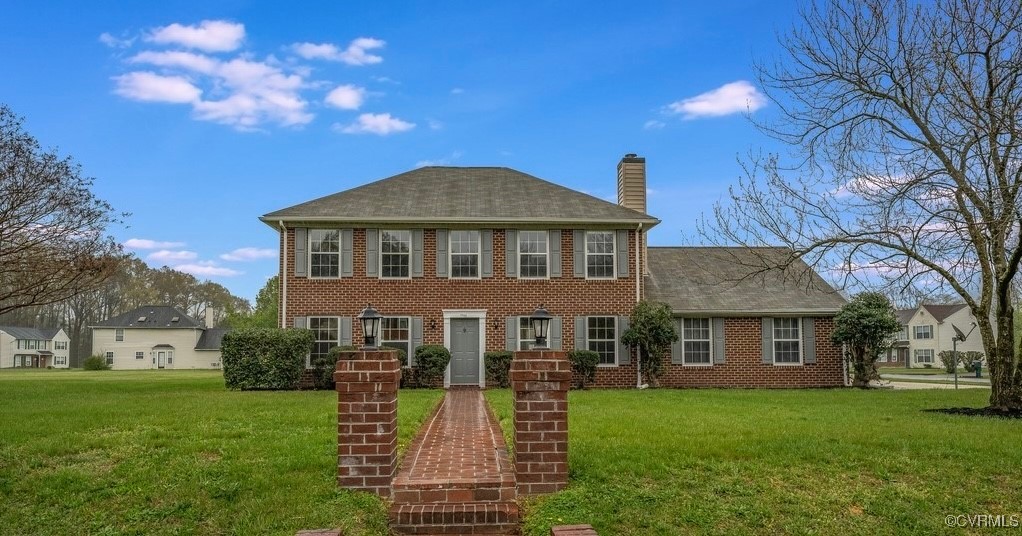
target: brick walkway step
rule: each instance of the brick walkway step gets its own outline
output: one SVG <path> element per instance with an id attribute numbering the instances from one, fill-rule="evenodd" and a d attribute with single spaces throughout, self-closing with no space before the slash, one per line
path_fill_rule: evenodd
<path id="1" fill-rule="evenodd" d="M 466 503 L 399 505 L 395 504 L 391 508 L 389 514 L 391 529 L 400 534 L 518 534 L 519 518 L 518 505 L 513 502 L 466 502 Z"/>
<path id="2" fill-rule="evenodd" d="M 488 409 L 481 392 L 477 390 L 449 390 L 443 403 L 413 442 L 392 486 L 392 504 L 389 510 L 391 529 L 398 534 L 517 534 L 519 519 L 514 472 L 499 425 Z"/>

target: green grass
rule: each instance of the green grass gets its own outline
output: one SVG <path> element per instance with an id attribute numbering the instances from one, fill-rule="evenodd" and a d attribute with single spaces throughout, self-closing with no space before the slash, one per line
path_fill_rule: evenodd
<path id="1" fill-rule="evenodd" d="M 291 534 L 304 528 L 343 527 L 346 534 L 387 534 L 384 504 L 372 495 L 338 490 L 336 483 L 336 394 L 331 392 L 237 392 L 225 390 L 220 372 L 156 371 L 0 371 L 0 534 Z M 399 402 L 399 448 L 404 449 L 443 393 L 429 390 L 401 391 Z"/>
<path id="2" fill-rule="evenodd" d="M 796 534 L 922 534 L 962 532 L 944 527 L 945 514 L 1022 514 L 1022 471 L 1022 422 L 924 413 L 927 408 L 987 405 L 988 390 L 956 391 L 764 390 L 672 390 L 571 392 L 569 400 L 569 441 L 570 485 L 565 491 L 526 503 L 524 535 L 546 535 L 554 524 L 592 523 L 601 534 L 791 533 Z M 508 435 L 510 431 L 511 397 L 508 391 L 487 391 L 487 396 Z"/>

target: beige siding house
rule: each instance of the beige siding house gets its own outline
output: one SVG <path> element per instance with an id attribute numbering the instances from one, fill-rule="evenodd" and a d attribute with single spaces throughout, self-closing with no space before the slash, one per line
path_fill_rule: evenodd
<path id="1" fill-rule="evenodd" d="M 67 334 L 60 328 L 46 328 L 42 329 L 0 326 L 0 368 L 69 368 L 69 352 L 70 340 Z"/>
<path id="2" fill-rule="evenodd" d="M 225 330 L 208 326 L 188 316 L 177 308 L 165 306 L 144 306 L 112 318 L 93 326 L 93 354 L 104 356 L 114 370 L 160 369 L 216 369 L 221 367 L 220 343 Z"/>
<path id="3" fill-rule="evenodd" d="M 943 366 L 938 354 L 945 350 L 951 351 L 954 347 L 952 340 L 955 334 L 952 324 L 968 335 L 976 319 L 965 304 L 937 305 L 925 304 L 913 309 L 897 311 L 903 325 L 902 330 L 896 337 L 894 348 L 888 353 L 886 361 L 882 360 L 881 364 L 920 368 L 929 365 L 936 368 Z M 963 342 L 959 342 L 957 347 L 960 352 L 974 351 L 983 352 L 983 344 L 978 332 L 974 332 Z"/>

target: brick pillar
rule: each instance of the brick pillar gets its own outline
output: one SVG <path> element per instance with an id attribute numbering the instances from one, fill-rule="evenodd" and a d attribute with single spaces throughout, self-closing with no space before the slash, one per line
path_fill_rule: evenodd
<path id="1" fill-rule="evenodd" d="M 383 497 L 390 496 L 392 480 L 396 471 L 397 447 L 397 393 L 400 376 L 400 365 L 395 350 L 342 352 L 338 359 L 334 375 L 338 397 L 338 485 L 348 489 L 368 491 Z"/>
<path id="2" fill-rule="evenodd" d="M 516 479 L 520 495 L 533 495 L 559 491 L 567 485 L 568 475 L 567 450 L 568 435 L 567 418 L 567 393 L 571 380 L 571 370 L 566 351 L 535 350 L 515 352 L 510 371 L 511 384 L 514 398 L 514 446 Z"/>

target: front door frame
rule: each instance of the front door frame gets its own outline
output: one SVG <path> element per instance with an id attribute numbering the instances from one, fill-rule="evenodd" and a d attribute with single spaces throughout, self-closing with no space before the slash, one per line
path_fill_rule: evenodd
<path id="1" fill-rule="evenodd" d="M 478 319 L 479 323 L 479 367 L 478 365 L 479 377 L 478 384 L 480 388 L 485 388 L 485 370 L 484 357 L 486 341 L 486 315 L 487 311 L 484 309 L 456 309 L 446 310 L 442 310 L 444 323 L 444 346 L 450 351 L 452 343 L 451 330 L 451 320 L 456 318 L 459 319 Z M 445 371 L 444 378 L 444 388 L 449 388 L 451 383 L 451 365 L 449 364 Z"/>

